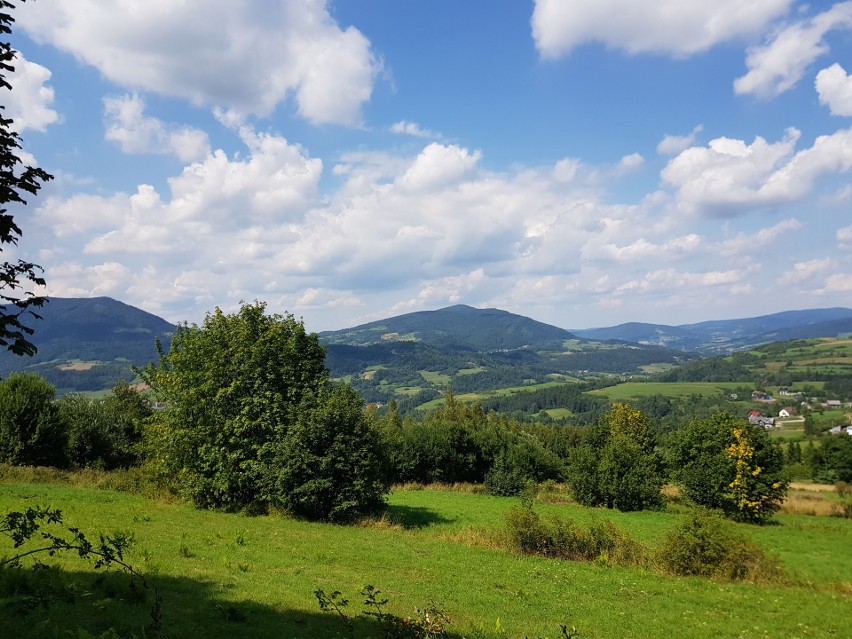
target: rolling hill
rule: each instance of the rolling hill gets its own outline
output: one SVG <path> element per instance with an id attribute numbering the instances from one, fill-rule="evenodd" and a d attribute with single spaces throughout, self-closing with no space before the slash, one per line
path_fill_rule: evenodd
<path id="1" fill-rule="evenodd" d="M 852 334 L 852 308 L 827 308 L 789 311 L 751 318 L 709 321 L 676 326 L 642 323 L 627 323 L 612 327 L 587 329 L 571 329 L 572 333 L 585 339 L 618 340 L 663 346 L 688 351 L 694 351 L 707 355 L 743 350 L 763 344 L 772 342 L 823 337 L 841 337 Z"/>

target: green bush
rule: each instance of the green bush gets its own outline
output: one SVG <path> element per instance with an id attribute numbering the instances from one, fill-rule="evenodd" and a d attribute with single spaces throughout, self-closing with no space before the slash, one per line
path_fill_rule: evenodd
<path id="1" fill-rule="evenodd" d="M 54 402 L 55 388 L 38 375 L 15 373 L 0 384 L 0 462 L 16 465 L 64 467 L 66 463 L 65 453 L 67 438 L 66 427 Z"/>
<path id="2" fill-rule="evenodd" d="M 587 528 L 580 527 L 571 519 L 554 515 L 544 520 L 533 508 L 530 503 L 526 502 L 510 509 L 505 516 L 507 536 L 510 547 L 525 554 L 532 554 L 571 560 L 611 562 L 626 565 L 635 565 L 644 563 L 648 552 L 642 543 L 631 538 L 610 521 L 595 522 Z"/>
<path id="3" fill-rule="evenodd" d="M 695 512 L 668 535 L 659 554 L 659 560 L 665 570 L 674 574 L 714 577 L 730 580 L 765 581 L 778 578 L 782 573 L 779 563 L 765 554 L 761 548 L 748 540 L 738 531 L 719 517 L 707 511 L 701 510 Z"/>

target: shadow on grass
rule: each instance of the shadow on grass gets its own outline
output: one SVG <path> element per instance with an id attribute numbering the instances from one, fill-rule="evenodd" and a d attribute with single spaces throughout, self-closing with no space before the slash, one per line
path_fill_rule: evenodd
<path id="1" fill-rule="evenodd" d="M 315 639 L 320 638 L 362 639 L 385 636 L 382 626 L 375 619 L 358 614 L 363 610 L 359 593 L 348 593 L 352 602 L 344 610 L 348 620 L 332 612 L 321 612 L 313 592 L 305 592 L 304 609 L 290 609 L 228 598 L 229 585 L 209 583 L 188 578 L 150 576 L 161 597 L 161 630 L 153 633 L 150 629 L 154 592 L 121 572 L 70 572 L 53 567 L 0 569 L 0 626 L 3 630 L 2 636 L 23 639 L 42 639 L 48 637 L 85 637 L 95 639 L 158 637 L 162 639 L 215 639 L 229 637 Z M 459 639 L 460 635 L 449 633 L 448 637 Z"/>
<path id="2" fill-rule="evenodd" d="M 424 528 L 431 525 L 451 523 L 455 520 L 443 516 L 436 512 L 424 507 L 403 505 L 390 505 L 386 507 L 386 512 L 391 521 L 398 523 L 407 529 Z"/>

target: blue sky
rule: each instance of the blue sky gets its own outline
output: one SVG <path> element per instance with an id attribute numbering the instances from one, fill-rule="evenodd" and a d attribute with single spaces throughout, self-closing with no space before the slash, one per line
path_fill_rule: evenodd
<path id="1" fill-rule="evenodd" d="M 44 266 L 48 295 L 67 297 L 108 295 L 175 321 L 199 322 L 212 308 L 236 309 L 242 299 L 266 301 L 270 310 L 303 317 L 309 330 L 338 329 L 401 313 L 462 303 L 509 310 L 566 328 L 605 326 L 631 321 L 677 324 L 806 308 L 852 305 L 852 1 L 800 3 L 791 0 L 717 1 L 550 0 L 523 1 L 261 0 L 126 0 L 35 0 L 17 8 L 13 43 L 21 54 L 4 104 L 22 136 L 28 159 L 57 176 L 27 208 L 15 212 L 25 234 L 15 254 Z"/>

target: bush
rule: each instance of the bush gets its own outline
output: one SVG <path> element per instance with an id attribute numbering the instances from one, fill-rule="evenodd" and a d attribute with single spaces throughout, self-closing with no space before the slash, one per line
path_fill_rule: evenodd
<path id="1" fill-rule="evenodd" d="M 705 511 L 696 511 L 668 535 L 659 555 L 660 562 L 666 570 L 674 574 L 714 577 L 732 580 L 765 581 L 779 577 L 782 573 L 779 563 L 766 555 L 761 548 L 751 542 L 719 517 Z"/>
<path id="2" fill-rule="evenodd" d="M 628 536 L 610 521 L 595 522 L 588 528 L 579 527 L 572 519 L 555 516 L 543 519 L 532 508 L 531 503 L 526 502 L 509 510 L 506 515 L 507 534 L 509 545 L 518 552 L 571 560 L 611 562 L 626 565 L 634 565 L 644 563 L 647 553 L 644 545 Z"/>
<path id="3" fill-rule="evenodd" d="M 65 453 L 67 438 L 66 426 L 61 419 L 54 401 L 55 388 L 38 375 L 15 373 L 0 384 L 0 462 L 16 465 L 63 467 L 66 463 Z"/>
<path id="4" fill-rule="evenodd" d="M 297 516 L 309 519 L 348 522 L 360 516 L 376 512 L 383 506 L 383 496 L 388 486 L 382 463 L 383 452 L 377 432 L 371 428 L 363 413 L 363 403 L 358 393 L 349 387 L 343 386 L 327 390 L 303 403 L 296 423 L 290 429 L 268 469 L 264 483 L 266 492 L 265 499 Z"/>

